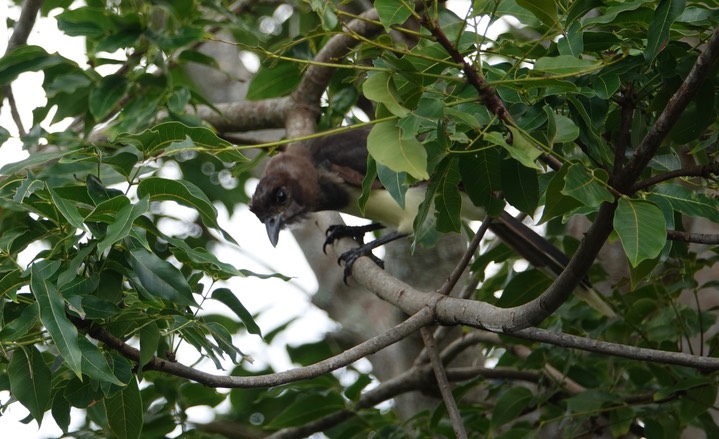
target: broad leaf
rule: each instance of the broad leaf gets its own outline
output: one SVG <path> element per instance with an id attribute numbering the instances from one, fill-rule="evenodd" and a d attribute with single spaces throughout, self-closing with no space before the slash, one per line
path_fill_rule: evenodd
<path id="1" fill-rule="evenodd" d="M 657 205 L 648 201 L 620 198 L 614 217 L 614 228 L 620 238 L 622 245 L 631 264 L 635 267 L 644 260 L 656 257 L 662 250 L 666 242 L 666 225 L 663 214 Z"/>
<path id="2" fill-rule="evenodd" d="M 128 385 L 123 390 L 112 397 L 106 398 L 104 402 L 105 408 L 105 412 L 110 429 L 115 436 L 121 439 L 134 439 L 139 438 L 143 427 L 144 408 L 142 403 L 142 399 L 138 385 L 137 380 L 133 377 Z"/>
<path id="3" fill-rule="evenodd" d="M 417 179 L 424 180 L 429 178 L 427 171 L 427 153 L 421 142 L 413 138 L 405 138 L 402 134 L 400 129 L 390 122 L 384 122 L 375 125 L 369 134 L 367 142 L 369 152 L 376 161 L 388 167 L 396 172 L 405 172 Z"/>
<path id="4" fill-rule="evenodd" d="M 391 75 L 385 72 L 376 72 L 369 75 L 363 86 L 363 91 L 366 97 L 370 100 L 384 104 L 391 113 L 399 117 L 403 117 L 409 114 L 409 110 L 402 105 L 400 97 L 398 93 Z"/>
<path id="5" fill-rule="evenodd" d="M 533 394 L 529 389 L 522 387 L 512 387 L 499 396 L 493 410 L 490 425 L 495 429 L 505 424 L 510 421 L 514 420 L 527 408 L 533 399 Z"/>
<path id="6" fill-rule="evenodd" d="M 604 202 L 613 202 L 614 198 L 607 188 L 607 184 L 608 176 L 605 171 L 598 169 L 591 173 L 584 164 L 576 163 L 569 166 L 565 180 L 565 184 L 561 192 L 563 194 L 574 198 L 587 207 L 595 207 Z"/>
<path id="7" fill-rule="evenodd" d="M 392 25 L 404 23 L 410 16 L 411 12 L 407 7 L 408 3 L 398 0 L 378 0 L 374 2 L 374 6 L 379 16 L 380 21 L 388 33 L 391 29 Z"/>
<path id="8" fill-rule="evenodd" d="M 602 63 L 598 61 L 586 59 L 579 59 L 570 55 L 561 55 L 553 57 L 544 57 L 537 60 L 534 66 L 534 70 L 538 72 L 544 72 L 553 75 L 569 76 L 586 74 L 596 70 L 601 67 Z"/>
<path id="9" fill-rule="evenodd" d="M 671 24 L 684 12 L 685 6 L 685 0 L 661 0 L 658 5 L 649 26 L 647 38 L 647 47 L 643 55 L 647 61 L 653 61 L 656 56 L 664 47 L 668 40 Z"/>

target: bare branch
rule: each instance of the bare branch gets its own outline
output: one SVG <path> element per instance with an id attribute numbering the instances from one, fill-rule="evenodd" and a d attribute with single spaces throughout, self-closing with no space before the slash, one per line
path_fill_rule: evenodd
<path id="1" fill-rule="evenodd" d="M 432 321 L 432 313 L 430 308 L 425 308 L 388 331 L 347 350 L 340 354 L 309 366 L 272 374 L 246 377 L 216 375 L 200 371 L 182 364 L 154 357 L 144 366 L 144 370 L 153 370 L 160 371 L 195 381 L 210 387 L 237 388 L 247 388 L 270 387 L 307 379 L 319 376 L 346 366 L 403 339 Z M 93 326 L 86 329 L 91 337 L 95 338 L 134 362 L 140 362 L 140 351 L 124 342 L 101 327 Z M 82 329 L 85 325 L 80 319 L 75 319 L 75 324 Z"/>
<path id="2" fill-rule="evenodd" d="M 632 192 L 643 190 L 653 185 L 676 178 L 685 177 L 695 177 L 712 178 L 714 175 L 719 174 L 719 162 L 715 162 L 707 165 L 699 165 L 667 172 L 650 177 L 633 185 L 631 189 Z"/>
<path id="3" fill-rule="evenodd" d="M 681 231 L 673 230 L 667 230 L 667 238 L 671 240 L 678 241 L 701 244 L 710 245 L 715 245 L 719 244 L 719 235 L 715 234 L 711 234 L 693 233 Z"/>
<path id="4" fill-rule="evenodd" d="M 424 327 L 420 330 L 425 346 L 427 352 L 446 408 L 450 417 L 453 429 L 457 438 L 463 439 L 468 437 L 458 408 L 451 391 L 448 379 L 433 336 L 431 328 Z"/>

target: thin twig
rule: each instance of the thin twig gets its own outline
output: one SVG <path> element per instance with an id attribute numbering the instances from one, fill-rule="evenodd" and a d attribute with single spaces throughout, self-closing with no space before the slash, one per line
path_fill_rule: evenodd
<path id="1" fill-rule="evenodd" d="M 701 244 L 711 245 L 715 245 L 719 244 L 719 235 L 715 234 L 711 234 L 693 233 L 681 231 L 673 230 L 667 230 L 667 238 L 670 240 Z"/>
<path id="2" fill-rule="evenodd" d="M 447 296 L 454 288 L 471 260 L 486 232 L 490 227 L 492 219 L 491 217 L 487 217 L 481 224 L 469 245 L 462 258 L 457 264 L 450 275 L 447 280 L 437 292 L 442 295 Z"/>
<path id="3" fill-rule="evenodd" d="M 719 174 L 719 161 L 705 165 L 698 165 L 686 168 L 679 169 L 660 174 L 655 175 L 637 183 L 632 186 L 631 191 L 634 192 L 642 190 L 659 183 L 676 178 L 685 177 L 695 177 L 712 178 L 714 175 Z"/>
<path id="4" fill-rule="evenodd" d="M 439 388 L 441 394 L 451 421 L 455 434 L 458 439 L 464 439 L 468 437 L 462 421 L 462 418 L 450 387 L 445 368 L 440 357 L 436 343 L 430 328 L 423 327 L 420 331 L 438 384 Z"/>
<path id="5" fill-rule="evenodd" d="M 245 377 L 214 375 L 174 362 L 153 356 L 143 369 L 160 371 L 195 381 L 210 387 L 235 388 L 258 388 L 275 386 L 316 377 L 348 365 L 401 340 L 432 321 L 432 309 L 426 307 L 393 328 L 383 333 L 353 347 L 340 354 L 309 366 L 271 374 Z M 114 336 L 101 326 L 88 327 L 86 323 L 76 318 L 74 322 L 79 328 L 87 330 L 90 336 L 104 343 L 135 363 L 140 361 L 140 351 Z"/>

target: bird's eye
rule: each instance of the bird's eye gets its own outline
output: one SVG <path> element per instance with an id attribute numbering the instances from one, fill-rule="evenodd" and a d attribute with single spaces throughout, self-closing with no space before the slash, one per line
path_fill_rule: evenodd
<path id="1" fill-rule="evenodd" d="M 278 189 L 275 195 L 278 203 L 283 204 L 287 201 L 287 194 L 285 189 L 283 188 L 279 188 L 281 189 Z"/>

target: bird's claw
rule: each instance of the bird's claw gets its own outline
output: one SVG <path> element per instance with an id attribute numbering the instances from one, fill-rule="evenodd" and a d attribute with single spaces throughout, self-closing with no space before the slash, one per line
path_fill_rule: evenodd
<path id="1" fill-rule="evenodd" d="M 326 255 L 326 247 L 333 244 L 338 240 L 347 237 L 351 238 L 361 245 L 364 245 L 364 236 L 365 232 L 355 227 L 343 225 L 330 225 L 326 231 L 326 238 L 323 244 L 323 251 Z"/>
<path id="2" fill-rule="evenodd" d="M 381 268 L 384 269 L 384 262 L 372 253 L 372 248 L 364 245 L 360 246 L 362 247 L 355 248 L 344 253 L 338 258 L 337 263 L 340 264 L 344 263 L 344 269 L 343 280 L 346 285 L 348 285 L 348 279 L 352 273 L 352 268 L 357 259 L 363 256 L 367 256 Z"/>

